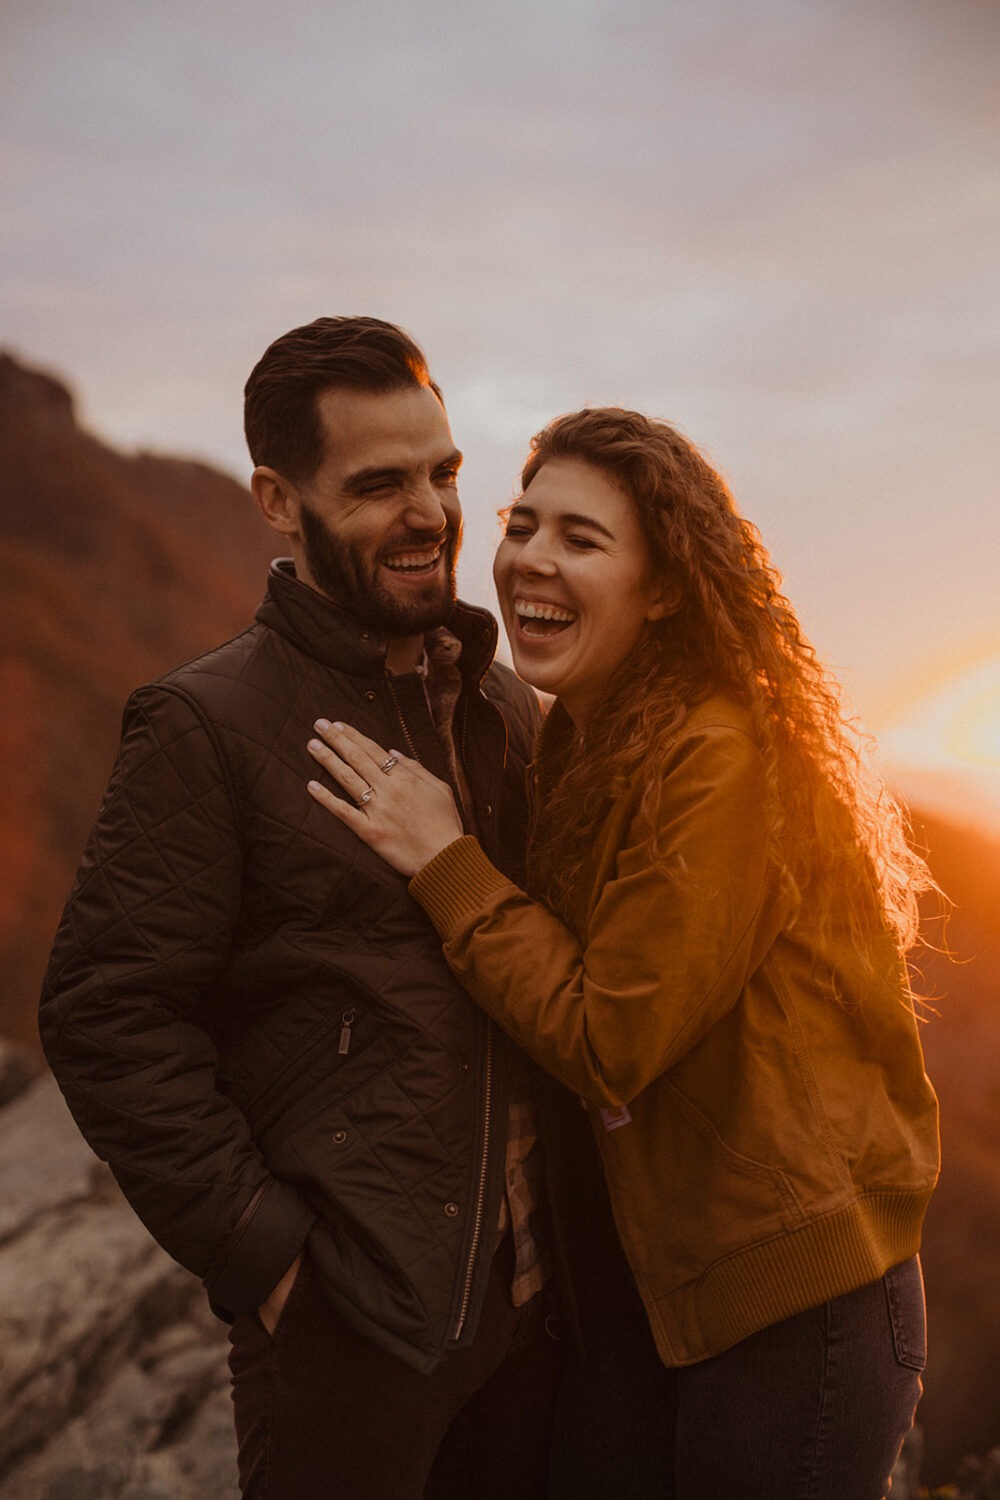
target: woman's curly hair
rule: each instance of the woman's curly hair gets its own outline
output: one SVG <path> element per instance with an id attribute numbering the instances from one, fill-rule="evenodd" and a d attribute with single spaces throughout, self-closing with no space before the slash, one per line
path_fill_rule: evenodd
<path id="1" fill-rule="evenodd" d="M 869 952 L 875 926 L 891 932 L 901 954 L 917 941 L 919 896 L 934 884 L 920 855 L 910 846 L 903 810 L 864 766 L 862 739 L 842 709 L 839 689 L 806 639 L 755 527 L 738 513 L 724 480 L 685 437 L 665 423 L 625 409 L 595 407 L 559 417 L 533 438 L 522 476 L 524 488 L 550 459 L 576 459 L 596 468 L 618 484 L 636 508 L 657 576 L 680 588 L 681 602 L 675 614 L 650 625 L 639 649 L 623 665 L 599 707 L 590 717 L 565 771 L 547 796 L 531 850 L 532 885 L 560 910 L 609 807 L 647 767 L 643 796 L 651 808 L 658 780 L 650 745 L 676 731 L 690 708 L 718 690 L 747 706 L 765 765 L 769 849 L 793 912 L 808 898 L 810 916 L 823 931 L 846 924 L 861 954 Z"/>

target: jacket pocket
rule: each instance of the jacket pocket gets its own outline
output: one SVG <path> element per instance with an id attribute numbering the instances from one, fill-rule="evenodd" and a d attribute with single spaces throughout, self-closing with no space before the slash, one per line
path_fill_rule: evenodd
<path id="1" fill-rule="evenodd" d="M 341 1073 L 350 1075 L 349 1088 L 369 1074 L 371 1046 L 381 1034 L 381 1028 L 369 1006 L 355 1005 L 348 991 L 315 1028 L 309 1030 L 282 1062 L 264 1088 L 242 1108 L 257 1140 L 275 1133 L 295 1128 L 303 1110 L 315 1109 L 315 1099 L 318 1093 L 327 1101 L 340 1095 L 342 1086 Z"/>
<path id="2" fill-rule="evenodd" d="M 695 1217 L 707 1225 L 709 1220 L 718 1219 L 717 1231 L 722 1240 L 746 1241 L 749 1225 L 762 1237 L 778 1228 L 798 1227 L 807 1217 L 794 1187 L 780 1166 L 744 1154 L 726 1141 L 712 1120 L 669 1080 L 664 1080 L 673 1104 L 675 1142 L 672 1149 L 689 1156 L 689 1169 L 694 1181 L 691 1207 Z"/>
<path id="3" fill-rule="evenodd" d="M 892 1267 L 885 1273 L 883 1280 L 897 1361 L 905 1367 L 921 1373 L 926 1366 L 926 1315 L 923 1280 L 919 1258 L 914 1256 L 907 1261 Z"/>

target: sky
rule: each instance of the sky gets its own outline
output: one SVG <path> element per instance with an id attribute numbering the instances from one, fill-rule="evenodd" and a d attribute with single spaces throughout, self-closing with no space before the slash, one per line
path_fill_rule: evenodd
<path id="1" fill-rule="evenodd" d="M 741 509 L 758 524 L 806 629 L 865 723 L 901 755 L 974 760 L 1000 773 L 1000 423 L 1000 134 L 997 123 L 1000 11 L 994 0 L 515 0 L 282 0 L 86 0 L 2 0 L 0 29 L 0 346 L 69 380 L 87 425 L 117 446 L 201 457 L 246 480 L 240 401 L 247 372 L 274 336 L 324 313 L 369 313 L 402 323 L 425 348 L 465 454 L 463 594 L 488 604 L 497 508 L 511 497 L 529 436 L 554 414 L 588 403 L 629 405 L 678 424 L 727 476 Z M 972 749 L 953 729 L 973 717 Z"/>

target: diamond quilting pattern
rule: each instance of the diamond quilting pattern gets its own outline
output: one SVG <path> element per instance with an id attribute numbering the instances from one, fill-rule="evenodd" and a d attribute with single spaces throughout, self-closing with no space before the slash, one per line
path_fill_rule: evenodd
<path id="1" fill-rule="evenodd" d="M 94 1148 L 109 1159 L 138 1212 L 166 1249 L 199 1274 L 223 1274 L 258 1299 L 254 1269 L 275 1253 L 276 1215 L 262 1210 L 236 1234 L 249 1200 L 277 1179 L 289 1234 L 318 1214 L 317 1256 L 339 1291 L 374 1327 L 393 1330 L 425 1359 L 441 1348 L 468 1225 L 479 1114 L 480 1017 L 443 962 L 438 940 L 401 880 L 309 798 L 304 785 L 315 768 L 304 747 L 317 715 L 344 717 L 384 744 L 399 738 L 377 676 L 338 669 L 335 632 L 315 651 L 273 614 L 228 644 L 134 694 L 126 714 L 121 752 L 54 949 L 41 1010 L 45 1046 L 72 1108 Z M 505 732 L 496 708 L 471 684 L 467 687 L 468 765 L 484 802 L 517 808 L 533 713 L 522 688 L 491 672 L 489 681 L 518 699 L 505 788 L 499 786 Z M 356 1015 L 346 1056 L 334 1045 L 347 1007 Z"/>

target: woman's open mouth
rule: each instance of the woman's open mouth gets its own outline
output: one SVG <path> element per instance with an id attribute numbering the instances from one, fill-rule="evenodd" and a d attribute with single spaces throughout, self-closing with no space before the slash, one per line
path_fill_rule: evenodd
<path id="1" fill-rule="evenodd" d="M 518 599 L 514 604 L 514 611 L 521 634 L 529 638 L 542 639 L 560 634 L 570 625 L 574 623 L 577 617 L 573 612 L 561 607 L 546 603 L 536 603 Z"/>

